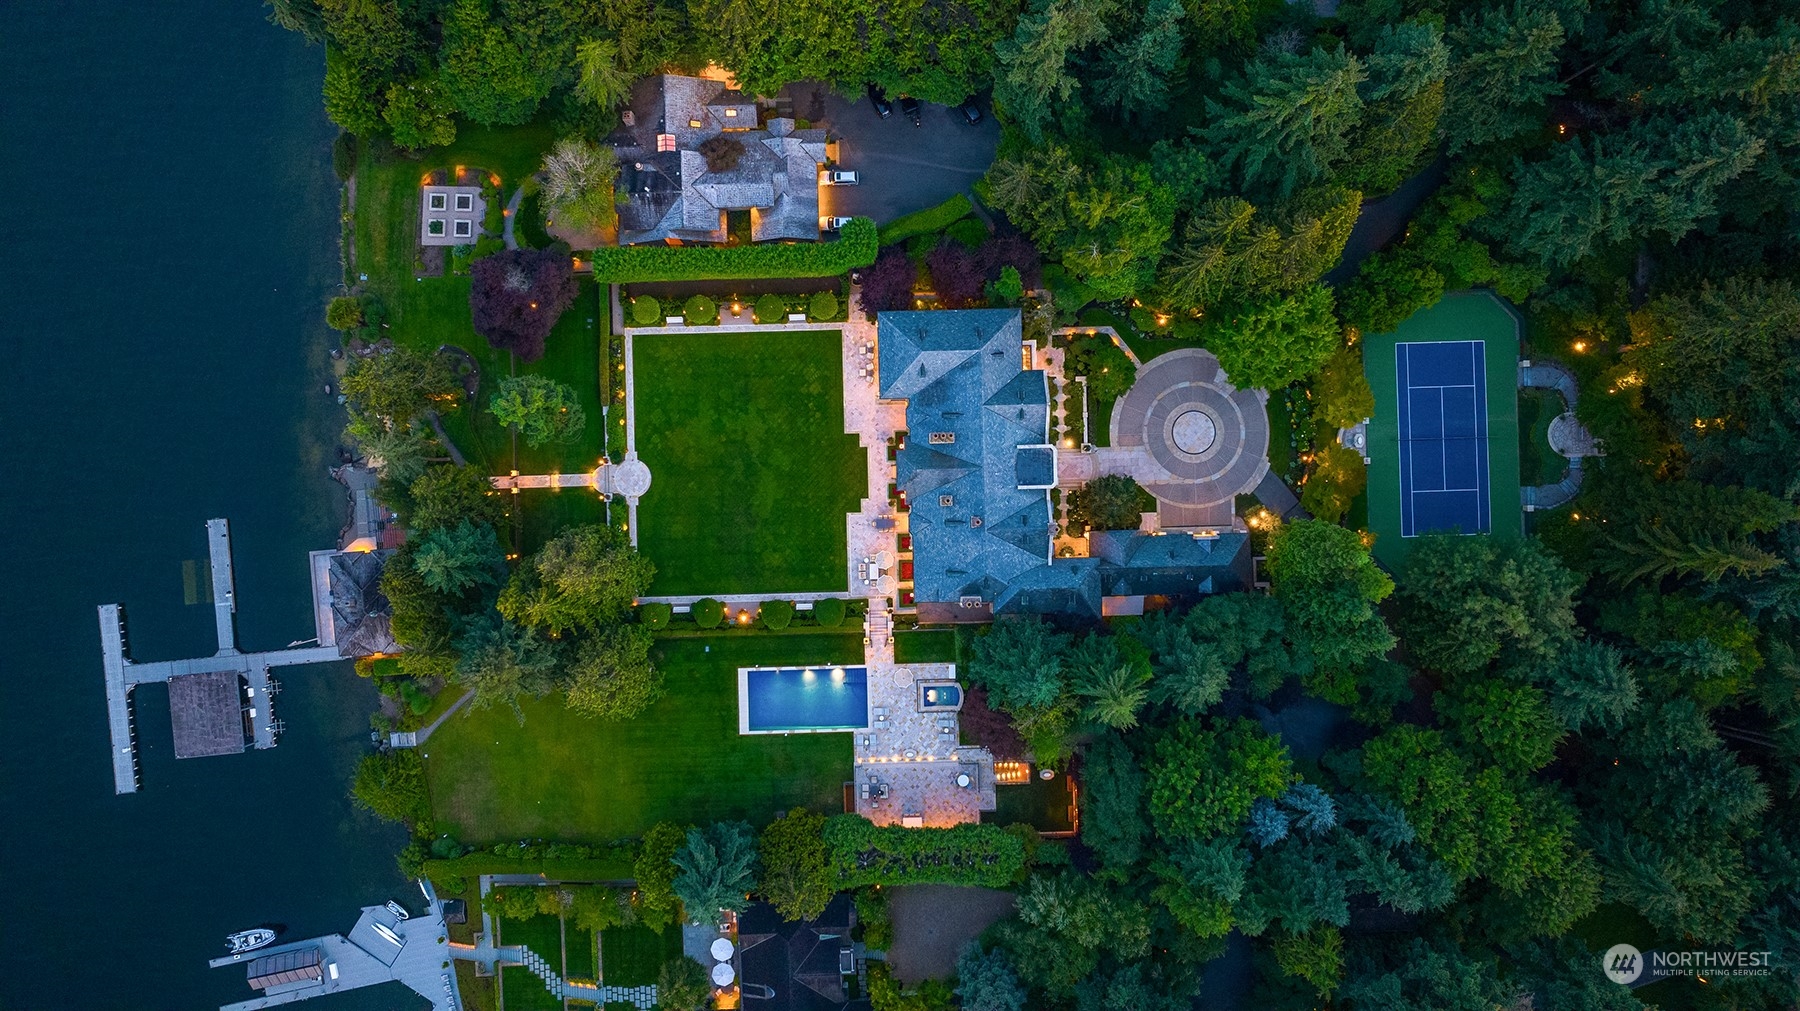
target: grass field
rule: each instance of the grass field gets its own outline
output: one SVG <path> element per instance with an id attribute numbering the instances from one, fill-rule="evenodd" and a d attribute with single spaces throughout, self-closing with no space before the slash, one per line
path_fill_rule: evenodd
<path id="1" fill-rule="evenodd" d="M 499 943 L 506 945 L 522 945 L 544 958 L 558 975 L 567 975 L 559 970 L 562 963 L 562 926 L 558 916 L 538 915 L 525 920 L 499 920 Z M 509 1009 L 527 1008 L 531 1011 L 557 1011 L 563 1003 L 547 991 L 542 980 L 523 967 L 509 967 L 502 970 L 501 978 L 502 1002 Z"/>
<path id="2" fill-rule="evenodd" d="M 541 979 L 523 966 L 510 965 L 502 967 L 500 974 L 501 1002 L 508 1011 L 562 1011 L 564 1004 L 561 998 L 550 994 Z"/>
<path id="3" fill-rule="evenodd" d="M 1525 485 L 1554 484 L 1561 481 L 1568 466 L 1567 460 L 1550 448 L 1548 437 L 1550 423 L 1565 409 L 1560 395 L 1550 390 L 1524 389 L 1519 392 L 1519 426 L 1521 483 Z"/>
<path id="4" fill-rule="evenodd" d="M 573 922 L 565 921 L 564 928 L 565 932 L 564 977 L 591 980 L 596 978 L 597 968 L 598 940 L 593 933 L 576 927 Z"/>
<path id="5" fill-rule="evenodd" d="M 926 629 L 922 630 L 899 631 L 894 635 L 895 661 L 900 663 L 958 662 L 956 631 L 948 629 Z"/>
<path id="6" fill-rule="evenodd" d="M 667 961 L 680 956 L 682 952 L 681 932 L 679 926 L 670 926 L 660 934 L 640 925 L 604 930 L 601 940 L 603 982 L 613 986 L 637 986 L 655 984 L 660 967 Z"/>
<path id="7" fill-rule="evenodd" d="M 634 338 L 636 446 L 654 479 L 639 508 L 639 549 L 658 565 L 653 595 L 843 591 L 847 586 L 846 514 L 857 509 L 867 490 L 867 455 L 844 429 L 841 375 L 841 337 L 837 331 L 755 334 L 655 335 Z"/>
<path id="8" fill-rule="evenodd" d="M 1028 824 L 1041 831 L 1073 831 L 1074 823 L 1070 817 L 1070 779 L 1065 775 L 1061 775 L 1047 782 L 1035 777 L 1025 784 L 996 787 L 996 811 L 983 814 L 982 820 L 991 824 L 1006 825 L 1021 823 Z"/>
<path id="9" fill-rule="evenodd" d="M 760 825 L 794 805 L 830 812 L 841 810 L 841 785 L 852 775 L 849 734 L 738 735 L 736 668 L 771 663 L 822 663 L 862 657 L 859 635 L 761 635 L 741 634 L 664 640 L 657 645 L 656 660 L 666 677 L 667 695 L 640 718 L 628 723 L 598 722 L 568 713 L 559 698 L 523 702 L 523 727 L 507 709 L 469 710 L 448 720 L 430 739 L 426 767 L 435 818 L 461 840 L 478 845 L 530 837 L 575 842 L 602 842 L 637 836 L 660 820 L 698 823 L 743 818 Z"/>
<path id="10" fill-rule="evenodd" d="M 1396 570 L 1403 567 L 1410 541 L 1400 536 L 1399 470 L 1395 344 L 1404 341 L 1447 341 L 1480 339 L 1486 341 L 1486 369 L 1490 498 L 1493 536 L 1515 539 L 1523 535 L 1523 516 L 1519 493 L 1520 479 L 1517 368 L 1519 340 L 1519 320 L 1498 297 L 1484 290 L 1450 293 L 1434 306 L 1414 314 L 1392 333 L 1366 336 L 1364 350 L 1365 371 L 1374 393 L 1376 410 L 1368 429 L 1368 525 L 1377 538 L 1372 552 L 1386 567 Z"/>

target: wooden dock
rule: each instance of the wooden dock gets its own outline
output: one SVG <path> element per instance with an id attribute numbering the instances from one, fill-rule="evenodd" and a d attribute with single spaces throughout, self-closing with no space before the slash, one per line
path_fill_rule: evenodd
<path id="1" fill-rule="evenodd" d="M 278 690 L 269 672 L 273 667 L 331 662 L 342 658 L 336 645 L 294 648 L 246 654 L 238 650 L 235 638 L 235 594 L 228 521 L 220 518 L 207 522 L 217 652 L 209 657 L 139 663 L 130 658 L 122 604 L 100 604 L 98 611 L 116 794 L 135 793 L 140 785 L 132 691 L 140 684 L 167 682 L 171 678 L 193 674 L 234 672 L 245 678 L 247 707 L 253 747 L 263 749 L 274 747 L 281 727 L 273 712 L 273 694 Z"/>

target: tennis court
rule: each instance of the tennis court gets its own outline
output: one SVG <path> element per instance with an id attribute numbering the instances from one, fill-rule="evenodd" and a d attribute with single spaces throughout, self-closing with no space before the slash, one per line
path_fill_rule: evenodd
<path id="1" fill-rule="evenodd" d="M 1431 532 L 1487 533 L 1491 528 L 1485 358 L 1485 341 L 1478 340 L 1397 343 L 1395 347 L 1396 386 L 1400 448 L 1399 465 L 1401 536 L 1408 537 Z"/>
<path id="2" fill-rule="evenodd" d="M 1517 389 L 1520 321 L 1509 306 L 1489 291 L 1448 292 L 1439 303 L 1415 314 L 1389 333 L 1362 335 L 1363 362 L 1377 405 L 1367 430 L 1368 480 L 1368 521 L 1377 560 L 1396 572 L 1403 568 L 1411 545 L 1425 534 L 1450 530 L 1513 539 L 1524 533 L 1519 488 Z"/>

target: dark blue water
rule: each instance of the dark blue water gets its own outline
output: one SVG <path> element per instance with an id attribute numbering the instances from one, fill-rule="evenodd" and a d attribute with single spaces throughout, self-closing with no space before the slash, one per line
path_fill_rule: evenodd
<path id="1" fill-rule="evenodd" d="M 274 920 L 298 936 L 348 929 L 359 904 L 406 893 L 391 860 L 403 837 L 350 807 L 346 785 L 366 742 L 373 692 L 344 664 L 287 670 L 279 710 L 291 729 L 274 752 L 174 762 L 163 688 L 138 691 L 144 792 L 113 796 L 94 605 L 127 602 L 134 655 L 146 660 L 212 651 L 209 609 L 183 604 L 182 561 L 205 559 L 203 521 L 217 515 L 233 520 L 241 644 L 266 649 L 312 635 L 305 551 L 331 545 L 343 518 L 341 492 L 324 474 L 342 418 L 321 389 L 329 373 L 321 311 L 337 277 L 338 192 L 329 167 L 330 128 L 320 112 L 321 51 L 263 22 L 260 4 L 64 3 L 29 0 L 0 7 L 0 135 L 8 181 L 0 325 L 8 381 L 0 402 L 5 581 L 0 591 L 0 879 L 6 887 L 0 1005 L 9 1011 L 45 1009 L 201 1009 L 252 996 L 240 971 L 205 968 L 227 931 Z M 392 985 L 307 1005 L 320 1011 L 423 1006 Z"/>
<path id="2" fill-rule="evenodd" d="M 752 669 L 746 673 L 749 730 L 756 731 L 861 729 L 869 725 L 867 674 L 863 666 L 792 669 Z"/>

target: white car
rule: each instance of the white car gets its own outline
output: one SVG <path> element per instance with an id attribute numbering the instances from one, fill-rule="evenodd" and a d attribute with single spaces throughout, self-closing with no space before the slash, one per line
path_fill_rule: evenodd
<path id="1" fill-rule="evenodd" d="M 832 170 L 826 173 L 825 183 L 829 185 L 857 185 L 860 181 L 858 172 L 851 170 Z"/>
<path id="2" fill-rule="evenodd" d="M 849 223 L 854 218 L 846 216 L 830 216 L 821 218 L 821 226 L 823 230 L 834 231 L 839 230 Z"/>

